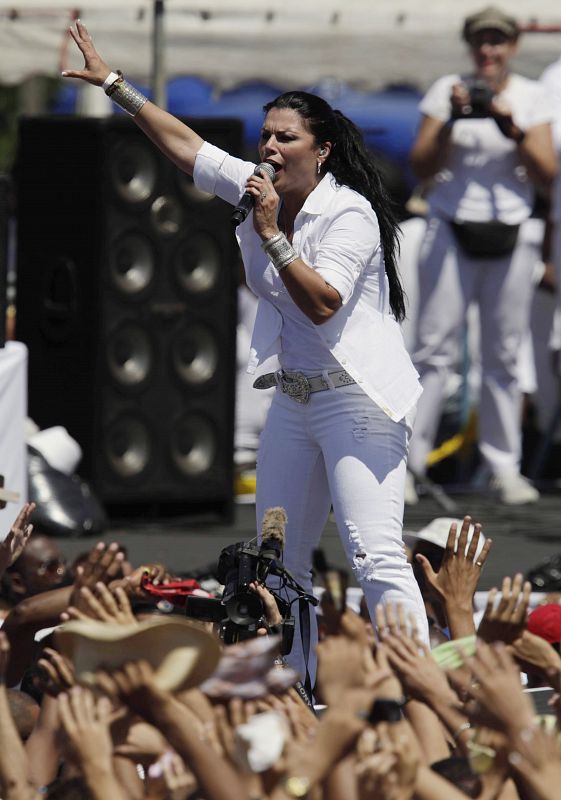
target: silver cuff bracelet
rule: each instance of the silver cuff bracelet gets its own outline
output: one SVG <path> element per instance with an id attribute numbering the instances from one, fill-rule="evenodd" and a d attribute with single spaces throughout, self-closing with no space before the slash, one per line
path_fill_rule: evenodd
<path id="1" fill-rule="evenodd" d="M 111 99 L 131 116 L 135 116 L 141 109 L 147 101 L 147 98 L 133 86 L 124 79 L 116 84 L 116 88 L 110 95 Z"/>
<path id="2" fill-rule="evenodd" d="M 283 233 L 279 233 L 262 243 L 262 248 L 270 259 L 273 265 L 278 272 L 285 268 L 293 261 L 298 258 L 298 255 L 286 237 Z"/>

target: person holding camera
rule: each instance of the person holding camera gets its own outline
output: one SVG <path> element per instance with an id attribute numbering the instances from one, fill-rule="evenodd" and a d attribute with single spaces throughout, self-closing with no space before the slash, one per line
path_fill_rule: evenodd
<path id="1" fill-rule="evenodd" d="M 479 450 L 492 476 L 491 485 L 503 503 L 515 505 L 537 501 L 539 492 L 520 474 L 521 444 L 521 406 L 517 378 L 517 357 L 522 336 L 529 326 L 533 263 L 525 243 L 518 235 L 520 226 L 531 214 L 536 187 L 547 187 L 556 175 L 557 163 L 551 135 L 551 111 L 544 88 L 537 82 L 510 72 L 509 64 L 516 51 L 520 31 L 515 19 L 491 6 L 466 18 L 462 32 L 475 67 L 471 75 L 448 75 L 436 81 L 420 103 L 422 118 L 410 159 L 420 179 L 432 181 L 428 195 L 429 217 L 419 259 L 420 308 L 413 359 L 421 376 L 423 388 L 411 443 L 409 463 L 411 474 L 423 475 L 436 437 L 448 376 L 461 359 L 460 349 L 467 308 L 473 300 L 480 306 L 482 381 L 479 411 Z"/>
<path id="2" fill-rule="evenodd" d="M 240 160 L 204 141 L 194 130 L 152 103 L 101 60 L 84 25 L 78 21 L 71 34 L 84 58 L 84 68 L 62 73 L 101 87 L 134 118 L 137 125 L 182 170 L 193 175 L 196 186 L 232 204 L 248 285 L 259 298 L 251 348 L 249 372 L 277 352 L 282 369 L 256 379 L 255 388 L 277 387 L 258 452 L 256 510 L 259 523 L 268 507 L 283 506 L 288 518 L 283 563 L 306 593 L 312 592 L 312 557 L 333 506 L 347 555 L 366 594 L 371 615 L 379 602 L 398 601 L 416 618 L 420 633 L 428 640 L 428 627 L 422 600 L 403 546 L 402 529 L 406 460 L 412 413 L 421 390 L 416 372 L 404 346 L 399 321 L 404 315 L 404 297 L 396 267 L 397 225 L 378 172 L 355 125 L 318 96 L 303 92 L 287 92 L 266 105 L 259 146 L 260 165 Z M 303 647 L 295 644 L 289 661 L 304 674 Z M 314 674 L 315 617 L 311 614 L 310 674 Z"/>

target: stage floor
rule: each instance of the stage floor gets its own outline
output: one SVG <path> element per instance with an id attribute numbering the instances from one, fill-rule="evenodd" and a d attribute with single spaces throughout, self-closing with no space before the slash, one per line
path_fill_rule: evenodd
<path id="1" fill-rule="evenodd" d="M 481 493 L 456 492 L 453 496 L 458 508 L 457 517 L 470 514 L 473 520 L 481 522 L 485 535 L 493 539 L 493 548 L 483 571 L 480 589 L 487 589 L 499 584 L 504 575 L 527 571 L 545 557 L 561 552 L 561 489 L 545 491 L 537 504 L 523 507 L 507 507 L 499 505 L 492 496 Z M 254 537 L 256 532 L 254 504 L 244 504 L 235 506 L 235 516 L 233 525 L 216 522 L 192 519 L 177 521 L 130 521 L 112 524 L 101 538 L 105 542 L 118 541 L 127 547 L 130 559 L 134 565 L 156 561 L 160 561 L 168 565 L 172 571 L 179 573 L 203 566 L 215 560 L 223 547 L 237 541 L 246 541 Z M 450 516 L 431 498 L 425 495 L 416 506 L 406 507 L 405 528 L 417 531 L 437 516 Z M 335 524 L 331 519 L 326 526 L 321 544 L 330 562 L 335 565 L 346 566 L 346 561 Z M 56 539 L 67 558 L 71 560 L 79 553 L 91 547 L 97 541 L 82 537 L 75 539 Z"/>

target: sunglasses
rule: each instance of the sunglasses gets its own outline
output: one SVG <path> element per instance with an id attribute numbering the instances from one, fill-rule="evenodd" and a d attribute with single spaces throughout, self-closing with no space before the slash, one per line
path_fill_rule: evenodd
<path id="1" fill-rule="evenodd" d="M 66 570 L 66 560 L 59 558 L 54 558 L 41 563 L 37 569 L 37 574 L 42 577 L 46 575 L 53 576 L 60 576 L 64 574 Z"/>

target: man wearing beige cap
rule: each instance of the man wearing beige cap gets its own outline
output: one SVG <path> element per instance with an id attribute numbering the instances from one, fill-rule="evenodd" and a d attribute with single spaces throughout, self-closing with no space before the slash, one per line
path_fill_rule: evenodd
<path id="1" fill-rule="evenodd" d="M 410 448 L 409 465 L 412 472 L 422 475 L 436 436 L 447 377 L 461 360 L 461 345 L 468 306 L 475 301 L 480 311 L 482 380 L 479 407 L 479 450 L 492 476 L 491 485 L 500 501 L 511 506 L 537 501 L 538 491 L 521 475 L 520 393 L 517 370 L 519 346 L 528 327 L 532 290 L 533 259 L 524 238 L 518 235 L 520 226 L 531 214 L 537 185 L 548 186 L 556 175 L 557 163 L 551 135 L 551 111 L 544 88 L 539 83 L 509 72 L 509 63 L 517 48 L 519 29 L 515 19 L 499 9 L 490 6 L 466 18 L 462 32 L 474 65 L 472 73 L 446 75 L 435 82 L 421 102 L 422 119 L 410 159 L 420 179 L 433 181 L 428 195 L 429 215 L 419 261 L 419 317 L 414 358 L 423 386 Z"/>

